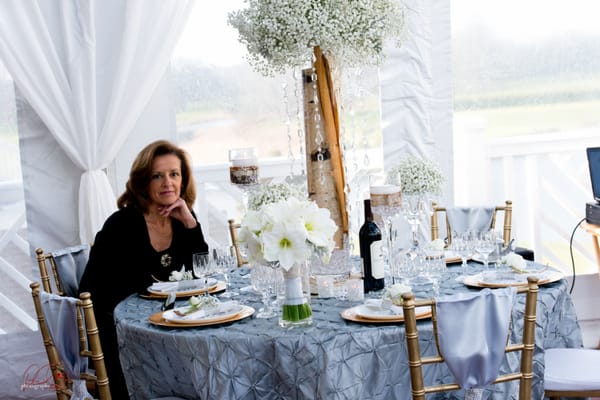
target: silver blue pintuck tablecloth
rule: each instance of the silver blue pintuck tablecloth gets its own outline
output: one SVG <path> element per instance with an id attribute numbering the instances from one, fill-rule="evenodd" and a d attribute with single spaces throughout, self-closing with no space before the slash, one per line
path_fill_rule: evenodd
<path id="1" fill-rule="evenodd" d="M 362 324 L 344 321 L 340 315 L 341 311 L 358 303 L 331 299 L 312 298 L 313 326 L 306 328 L 285 330 L 277 326 L 277 318 L 267 319 L 248 318 L 234 323 L 200 328 L 167 328 L 151 325 L 147 318 L 160 310 L 163 301 L 143 299 L 137 296 L 131 296 L 118 305 L 115 312 L 122 364 L 132 399 L 146 399 L 162 396 L 173 395 L 191 399 L 410 399 L 410 384 L 403 324 L 382 325 Z M 543 349 L 553 347 L 581 347 L 582 339 L 573 304 L 569 295 L 566 280 L 541 287 L 539 294 L 534 371 L 533 399 L 543 399 Z M 489 387 L 482 397 L 494 399 L 518 399 L 518 381 Z M 435 351 L 430 320 L 419 322 L 421 350 L 433 355 Z M 452 376 L 444 365 L 425 367 L 426 383 L 452 381 Z M 442 295 L 470 289 L 453 280 L 461 268 L 450 267 L 441 287 Z M 524 296 L 517 296 L 512 323 L 517 333 L 522 330 Z M 260 308 L 260 297 L 251 293 L 237 297 L 242 302 Z M 519 369 L 518 354 L 510 354 L 503 364 L 503 369 Z M 237 287 L 248 285 L 250 280 L 235 274 L 233 281 Z M 462 391 L 439 394 L 439 398 L 465 398 Z"/>

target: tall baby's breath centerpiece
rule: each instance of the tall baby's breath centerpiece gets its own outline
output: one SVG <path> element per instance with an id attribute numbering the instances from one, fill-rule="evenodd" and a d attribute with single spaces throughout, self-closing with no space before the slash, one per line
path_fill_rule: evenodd
<path id="1" fill-rule="evenodd" d="M 341 248 L 343 233 L 348 233 L 348 218 L 346 208 L 345 180 L 340 143 L 340 125 L 330 64 L 332 58 L 337 65 L 352 66 L 377 65 L 384 59 L 383 49 L 385 41 L 390 38 L 399 37 L 403 28 L 403 11 L 396 0 L 246 0 L 246 8 L 229 14 L 229 24 L 238 30 L 240 42 L 247 46 L 249 63 L 259 72 L 267 76 L 290 68 L 303 67 L 312 64 L 313 72 L 308 76 L 316 76 L 316 95 L 319 101 L 313 101 L 321 118 L 305 118 L 306 132 L 325 131 L 325 140 L 319 140 L 319 154 L 328 153 L 330 158 L 314 157 L 307 145 L 307 161 L 322 163 L 315 170 L 323 171 L 328 168 L 333 179 L 322 190 L 327 196 L 319 196 L 311 191 L 311 197 L 318 201 L 320 206 L 329 208 L 338 226 L 336 239 Z M 311 176 L 313 168 L 306 168 L 310 187 L 319 185 L 310 183 L 319 180 L 321 176 Z"/>
<path id="2" fill-rule="evenodd" d="M 412 230 L 413 248 L 417 248 L 419 244 L 418 239 L 418 233 L 421 221 L 421 218 L 429 214 L 431 201 L 428 196 L 437 195 L 441 193 L 445 178 L 437 164 L 431 160 L 426 158 L 409 155 L 400 161 L 398 165 L 388 171 L 388 179 L 390 182 L 401 186 L 402 196 L 402 211 Z"/>
<path id="3" fill-rule="evenodd" d="M 258 209 L 250 209 L 242 221 L 239 238 L 241 243 L 245 244 L 250 263 L 266 264 L 282 269 L 285 283 L 285 296 L 280 323 L 282 327 L 304 326 L 312 323 L 312 312 L 309 301 L 310 295 L 307 261 L 315 253 L 324 259 L 328 259 L 334 247 L 333 236 L 337 228 L 331 219 L 327 209 L 320 208 L 311 200 L 301 200 L 291 196 L 286 199 L 264 204 Z"/>

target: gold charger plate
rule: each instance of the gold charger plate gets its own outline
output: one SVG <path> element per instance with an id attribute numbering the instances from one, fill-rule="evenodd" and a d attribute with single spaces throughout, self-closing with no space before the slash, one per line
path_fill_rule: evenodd
<path id="1" fill-rule="evenodd" d="M 399 314 L 396 318 L 388 316 L 381 319 L 377 319 L 372 317 L 368 318 L 363 317 L 357 313 L 360 306 L 356 306 L 343 310 L 340 314 L 343 319 L 350 321 L 363 323 L 378 324 L 393 323 L 404 322 L 404 316 Z M 416 314 L 416 319 L 423 319 L 430 318 L 432 314 L 430 309 L 426 311 L 423 311 Z"/>
<path id="2" fill-rule="evenodd" d="M 205 292 L 204 287 L 196 290 L 188 290 L 184 291 L 176 292 L 176 298 L 182 298 L 194 296 L 203 294 Z M 166 299 L 170 292 L 147 291 L 149 292 L 146 294 L 141 294 L 140 297 L 150 299 Z M 218 281 L 215 285 L 209 287 L 208 290 L 209 294 L 221 292 L 226 290 L 226 283 L 222 281 Z"/>
<path id="3" fill-rule="evenodd" d="M 467 286 L 485 288 L 495 288 L 516 287 L 527 286 L 527 276 L 530 275 L 536 276 L 536 272 L 532 271 L 530 274 L 524 273 L 514 273 L 514 278 L 521 278 L 518 280 L 512 279 L 493 281 L 495 280 L 486 281 L 481 273 L 474 275 L 467 276 L 463 279 L 463 283 Z M 543 272 L 537 285 L 542 285 L 556 282 L 562 279 L 564 275 L 561 271 L 553 270 Z"/>
<path id="4" fill-rule="evenodd" d="M 158 312 L 152 315 L 148 318 L 149 322 L 154 325 L 166 327 L 177 328 L 198 327 L 215 325 L 232 322 L 238 321 L 246 318 L 252 315 L 256 310 L 250 306 L 242 305 L 242 310 L 238 313 L 228 318 L 215 320 L 215 319 L 204 321 L 199 321 L 196 323 L 179 323 L 168 321 L 163 318 L 163 311 Z"/>
<path id="5" fill-rule="evenodd" d="M 445 263 L 447 264 L 462 263 L 462 260 L 460 256 L 451 256 L 445 258 Z"/>

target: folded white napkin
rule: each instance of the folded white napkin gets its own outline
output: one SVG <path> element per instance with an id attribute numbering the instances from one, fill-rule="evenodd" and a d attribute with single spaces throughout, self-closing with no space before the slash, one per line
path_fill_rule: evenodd
<path id="1" fill-rule="evenodd" d="M 181 316 L 174 313 L 170 319 L 183 321 L 188 320 L 196 320 L 218 315 L 221 314 L 226 315 L 241 310 L 241 306 L 237 302 L 233 301 L 229 301 L 225 302 L 222 302 L 213 307 L 203 307 L 198 310 L 186 315 Z M 182 307 L 181 310 L 184 311 L 188 309 L 188 307 Z"/>
<path id="2" fill-rule="evenodd" d="M 366 307 L 369 307 L 383 311 L 389 310 L 391 314 L 396 315 L 403 315 L 403 310 L 402 306 L 397 306 L 390 302 L 384 302 L 380 299 L 366 299 L 364 303 Z"/>
<path id="3" fill-rule="evenodd" d="M 167 292 L 174 291 L 178 289 L 178 282 L 155 282 L 150 286 L 149 290 L 161 292 Z"/>

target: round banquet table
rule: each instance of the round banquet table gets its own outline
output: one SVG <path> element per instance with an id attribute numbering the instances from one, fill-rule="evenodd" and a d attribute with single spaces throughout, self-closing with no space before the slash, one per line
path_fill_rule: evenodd
<path id="1" fill-rule="evenodd" d="M 278 327 L 278 318 L 260 319 L 253 316 L 239 321 L 204 327 L 172 328 L 152 325 L 148 317 L 160 311 L 163 301 L 146 299 L 133 294 L 116 307 L 115 314 L 121 362 L 132 399 L 147 399 L 169 395 L 192 399 L 410 399 L 410 378 L 408 369 L 405 333 L 402 323 L 388 324 L 366 324 L 343 320 L 340 313 L 345 309 L 361 303 L 334 299 L 312 298 L 313 326 L 288 330 Z M 540 287 L 537 311 L 536 346 L 534 357 L 533 399 L 543 399 L 544 348 L 582 346 L 581 332 L 565 279 Z M 518 399 L 518 380 L 485 388 L 483 399 Z M 441 285 L 440 295 L 479 289 L 467 287 L 454 279 L 460 272 L 460 267 L 449 266 Z M 435 354 L 431 320 L 425 319 L 419 322 L 421 352 L 427 355 Z M 442 364 L 425 367 L 425 382 L 449 382 L 454 379 L 446 366 Z M 513 308 L 512 324 L 516 341 L 520 339 L 525 296 L 519 295 Z M 241 303 L 260 309 L 260 296 L 250 290 L 235 298 Z M 245 269 L 232 273 L 232 283 L 237 289 L 251 284 Z M 504 361 L 502 371 L 519 369 L 519 355 L 511 352 Z M 440 398 L 463 399 L 463 390 L 439 394 Z M 186 299 L 177 301 L 177 306 L 186 305 Z M 372 297 L 380 297 L 382 293 L 375 293 Z"/>

